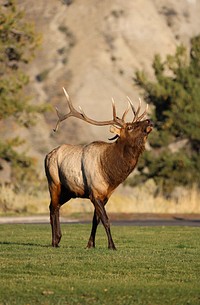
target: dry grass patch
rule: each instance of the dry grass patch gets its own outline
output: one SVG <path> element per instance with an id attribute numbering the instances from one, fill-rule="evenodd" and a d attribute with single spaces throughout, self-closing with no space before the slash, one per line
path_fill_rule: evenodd
<path id="1" fill-rule="evenodd" d="M 199 202 L 200 192 L 195 186 L 191 189 L 186 189 L 183 196 L 175 199 L 167 199 L 160 195 L 155 197 L 151 192 L 151 189 L 140 187 L 135 188 L 125 187 L 120 187 L 111 197 L 106 207 L 108 213 L 115 214 L 113 213 L 122 214 L 144 213 L 165 214 L 200 214 L 200 206 Z M 21 214 L 49 214 L 49 195 L 47 191 L 39 191 L 36 195 L 32 195 L 20 192 L 16 194 L 11 186 L 0 186 L 0 215 Z M 90 214 L 93 213 L 93 207 L 91 203 L 88 199 L 72 199 L 61 208 L 61 215 L 65 216 Z"/>

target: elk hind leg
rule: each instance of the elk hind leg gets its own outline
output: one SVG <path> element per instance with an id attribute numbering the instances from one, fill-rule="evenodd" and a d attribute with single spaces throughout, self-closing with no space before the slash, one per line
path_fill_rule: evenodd
<path id="1" fill-rule="evenodd" d="M 90 237 L 88 241 L 87 248 L 95 248 L 95 239 L 97 227 L 100 221 L 100 219 L 96 212 L 96 208 L 94 211 L 92 226 L 91 234 Z"/>
<path id="2" fill-rule="evenodd" d="M 105 204 L 102 200 L 96 199 L 92 201 L 95 207 L 96 213 L 96 214 L 100 219 L 105 229 L 108 239 L 108 248 L 112 250 L 116 250 L 116 248 L 112 238 L 110 227 L 110 223 L 105 209 Z"/>

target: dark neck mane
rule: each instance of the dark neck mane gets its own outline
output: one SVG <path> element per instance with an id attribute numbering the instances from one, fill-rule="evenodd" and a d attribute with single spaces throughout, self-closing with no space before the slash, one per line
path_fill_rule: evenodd
<path id="1" fill-rule="evenodd" d="M 123 182 L 134 169 L 137 164 L 140 154 L 144 151 L 145 147 L 144 146 L 144 142 L 139 139 L 134 143 L 130 145 L 120 139 L 118 139 L 115 143 L 111 144 L 104 153 L 102 160 L 102 169 L 104 177 L 111 187 L 116 188 L 119 184 Z"/>

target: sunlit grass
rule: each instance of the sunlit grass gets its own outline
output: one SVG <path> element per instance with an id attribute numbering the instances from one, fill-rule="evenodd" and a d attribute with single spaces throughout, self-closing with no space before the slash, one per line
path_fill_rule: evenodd
<path id="1" fill-rule="evenodd" d="M 49 225 L 0 225 L 0 249 L 1 253 L 0 260 L 1 264 L 0 277 L 0 304 L 108 304 L 156 304 L 161 305 L 168 304 L 172 305 L 195 304 L 200 304 L 199 274 L 200 264 L 199 258 L 200 248 L 199 238 L 200 228 L 178 227 L 112 227 L 113 235 L 118 251 L 107 250 L 107 242 L 104 230 L 100 225 L 97 235 L 97 248 L 88 250 L 85 248 L 90 231 L 90 225 L 62 225 L 63 237 L 61 243 L 61 247 L 57 249 L 51 248 L 51 234 Z"/>

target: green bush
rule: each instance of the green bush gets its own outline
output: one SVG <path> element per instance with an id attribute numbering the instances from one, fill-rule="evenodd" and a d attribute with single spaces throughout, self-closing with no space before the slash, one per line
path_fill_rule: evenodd
<path id="1" fill-rule="evenodd" d="M 152 117 L 156 128 L 149 138 L 150 143 L 152 150 L 145 152 L 143 159 L 138 167 L 142 176 L 141 180 L 145 181 L 149 178 L 153 178 L 156 182 L 161 192 L 168 196 L 175 186 L 196 184 L 200 187 L 200 162 L 199 158 L 200 146 L 200 46 L 200 35 L 191 39 L 190 53 L 184 46 L 178 46 L 175 55 L 168 55 L 163 62 L 160 56 L 156 55 L 153 62 L 153 67 L 156 81 L 149 81 L 144 71 L 136 71 L 135 82 L 145 90 L 145 99 L 153 106 Z M 185 144 L 179 146 L 181 142 Z M 148 166 L 148 171 L 144 171 Z"/>
<path id="2" fill-rule="evenodd" d="M 33 58 L 35 50 L 38 46 L 42 37 L 36 33 L 32 24 L 25 21 L 24 13 L 17 8 L 15 1 L 11 0 L 9 1 L 5 1 L 0 7 L 0 93 L 1 97 L 0 108 L 0 120 L 2 121 L 10 117 L 18 123 L 28 127 L 35 122 L 35 116 L 38 112 L 45 111 L 46 107 L 43 105 L 39 106 L 30 103 L 30 98 L 24 93 L 24 89 L 29 81 L 29 77 L 24 71 L 24 66 L 28 65 L 31 59 Z M 31 158 L 26 156 L 25 153 L 20 154 L 15 151 L 15 147 L 21 144 L 20 139 L 11 139 L 5 140 L 1 139 L 0 144 L 0 157 L 10 162 L 12 169 L 12 177 L 14 182 L 20 181 L 20 183 L 35 176 L 33 163 L 36 162 Z"/>

